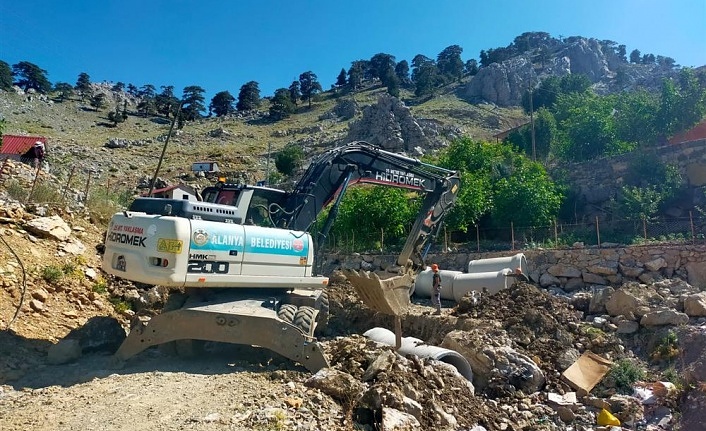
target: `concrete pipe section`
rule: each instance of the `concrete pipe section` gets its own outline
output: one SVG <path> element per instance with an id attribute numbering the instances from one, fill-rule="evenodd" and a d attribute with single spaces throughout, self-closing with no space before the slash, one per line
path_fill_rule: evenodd
<path id="1" fill-rule="evenodd" d="M 458 301 L 470 291 L 476 291 L 481 293 L 485 290 L 489 294 L 494 294 L 509 287 L 515 280 L 509 276 L 513 273 L 508 267 L 503 269 L 490 272 L 470 273 L 464 273 L 459 271 L 441 270 L 439 272 L 442 286 L 441 295 L 442 299 Z M 431 297 L 433 272 L 428 268 L 416 276 L 414 287 L 414 294 L 421 297 Z"/>
<path id="2" fill-rule="evenodd" d="M 409 354 L 417 356 L 421 358 L 428 358 L 443 362 L 454 366 L 463 377 L 470 381 L 473 379 L 473 373 L 470 365 L 466 359 L 462 355 L 455 351 L 435 346 L 426 345 L 422 340 L 412 337 L 403 337 L 401 346 L 398 350 L 399 353 L 405 355 Z M 394 333 L 384 328 L 377 327 L 369 330 L 364 333 L 365 337 L 374 341 L 394 347 L 396 341 Z"/>
<path id="3" fill-rule="evenodd" d="M 493 272 L 508 268 L 513 271 L 520 267 L 523 274 L 528 274 L 527 260 L 523 253 L 518 253 L 513 256 L 493 258 L 473 260 L 470 261 L 468 265 L 468 274 L 475 273 Z"/>

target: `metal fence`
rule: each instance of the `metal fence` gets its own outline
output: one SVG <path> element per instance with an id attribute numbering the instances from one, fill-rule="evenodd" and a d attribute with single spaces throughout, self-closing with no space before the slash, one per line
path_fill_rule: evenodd
<path id="1" fill-rule="evenodd" d="M 555 249 L 571 248 L 578 244 L 588 247 L 593 246 L 667 244 L 706 244 L 706 216 L 691 212 L 687 217 L 625 220 L 601 220 L 596 218 L 591 222 L 573 224 L 556 222 L 546 226 L 515 226 L 511 223 L 508 227 L 486 228 L 474 226 L 466 232 L 442 230 L 442 233 L 431 243 L 431 250 L 435 252 L 453 250 L 473 252 L 489 252 L 523 250 L 536 248 Z M 356 233 L 352 231 L 344 234 L 330 235 L 326 242 L 328 251 L 346 253 L 356 252 L 379 253 L 393 253 L 401 248 L 399 244 L 386 244 L 384 232 L 380 232 L 380 239 L 373 242 L 356 240 Z"/>

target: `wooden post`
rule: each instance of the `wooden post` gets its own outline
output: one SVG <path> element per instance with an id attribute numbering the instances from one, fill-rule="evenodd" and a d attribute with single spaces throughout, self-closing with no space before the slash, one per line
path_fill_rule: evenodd
<path id="1" fill-rule="evenodd" d="M 479 234 L 479 227 L 476 223 L 476 231 L 477 247 L 477 251 L 480 252 Z"/>
<path id="2" fill-rule="evenodd" d="M 396 343 L 395 349 L 398 350 L 401 348 L 401 337 L 402 339 L 401 332 L 402 332 L 401 325 L 401 316 L 397 315 L 395 315 L 395 345 Z"/>
<path id="3" fill-rule="evenodd" d="M 693 220 L 692 211 L 689 211 L 690 224 L 692 240 L 692 244 L 695 244 L 695 230 Z"/>
<path id="4" fill-rule="evenodd" d="M 381 228 L 381 238 L 380 244 L 381 253 L 383 249 L 384 251 L 384 228 Z"/>
<path id="5" fill-rule="evenodd" d="M 37 166 L 34 179 L 32 185 L 30 192 L 25 201 L 25 204 L 27 204 L 31 198 L 34 192 L 39 176 L 39 174 L 41 170 L 41 163 L 38 163 Z"/>
<path id="6" fill-rule="evenodd" d="M 85 188 L 84 199 L 84 203 L 87 203 L 88 201 L 88 196 L 90 184 L 92 173 L 89 169 L 88 176 Z"/>
<path id="7" fill-rule="evenodd" d="M 599 221 L 598 216 L 595 217 L 596 223 L 597 242 L 598 247 L 600 247 L 601 243 L 600 238 Z"/>
<path id="8" fill-rule="evenodd" d="M 65 200 L 67 191 L 70 187 L 71 182 L 76 168 L 74 165 L 71 170 L 68 178 L 64 190 L 62 194 L 62 200 Z"/>
<path id="9" fill-rule="evenodd" d="M 448 246 L 448 239 L 446 226 L 444 226 L 444 253 L 447 253 L 449 249 Z"/>
<path id="10" fill-rule="evenodd" d="M 106 184 L 106 195 L 109 195 L 110 193 L 110 180 L 108 177 Z"/>
<path id="11" fill-rule="evenodd" d="M 644 217 L 642 218 L 643 226 L 643 234 L 645 241 L 647 241 L 647 237 L 646 222 L 646 218 Z"/>
<path id="12" fill-rule="evenodd" d="M 555 244 L 555 248 L 558 247 L 558 233 L 557 222 L 555 218 L 554 223 L 554 230 Z"/>
<path id="13" fill-rule="evenodd" d="M 513 251 L 515 250 L 514 245 L 515 240 L 514 237 L 514 222 L 511 221 L 511 250 Z"/>

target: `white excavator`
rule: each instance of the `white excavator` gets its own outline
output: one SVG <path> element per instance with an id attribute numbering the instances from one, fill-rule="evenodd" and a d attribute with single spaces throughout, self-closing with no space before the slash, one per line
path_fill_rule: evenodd
<path id="1" fill-rule="evenodd" d="M 145 197 L 135 199 L 128 209 L 113 215 L 107 231 L 102 266 L 104 271 L 117 277 L 139 283 L 169 287 L 172 293 L 160 314 L 134 326 L 116 353 L 117 359 L 124 360 L 151 346 L 159 345 L 189 356 L 204 340 L 258 346 L 273 351 L 302 365 L 313 372 L 329 365 L 316 336 L 328 323 L 327 277 L 321 275 L 322 250 L 346 190 L 357 182 L 404 188 L 424 194 L 423 203 L 397 261 L 401 273 L 383 281 L 376 276 L 352 274 L 349 279 L 363 302 L 374 310 L 397 315 L 407 306 L 415 273 L 424 269 L 423 248 L 439 231 L 443 219 L 454 203 L 459 189 L 459 178 L 456 172 L 428 164 L 416 159 L 383 150 L 364 142 L 353 142 L 322 153 L 312 161 L 292 192 L 261 186 L 231 184 L 221 181 L 203 190 L 199 201 Z M 318 229 L 316 221 L 321 211 L 330 207 L 328 217 Z"/>

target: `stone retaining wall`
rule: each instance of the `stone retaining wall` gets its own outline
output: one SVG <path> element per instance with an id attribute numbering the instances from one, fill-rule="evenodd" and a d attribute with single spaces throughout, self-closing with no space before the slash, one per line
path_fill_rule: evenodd
<path id="1" fill-rule="evenodd" d="M 665 278 L 679 278 L 702 290 L 706 290 L 706 245 L 659 245 L 609 248 L 592 247 L 557 250 L 528 250 L 499 253 L 456 253 L 430 254 L 426 259 L 428 263 L 437 262 L 442 269 L 461 271 L 467 271 L 469 261 L 479 259 L 512 256 L 517 253 L 524 253 L 527 259 L 530 278 L 545 287 L 557 285 L 568 291 L 576 290 L 592 285 L 602 285 L 619 286 L 628 281 L 638 281 L 646 284 Z M 341 267 L 374 271 L 396 272 L 395 262 L 396 256 L 390 255 L 328 255 L 324 270 L 329 274 L 334 270 Z"/>

